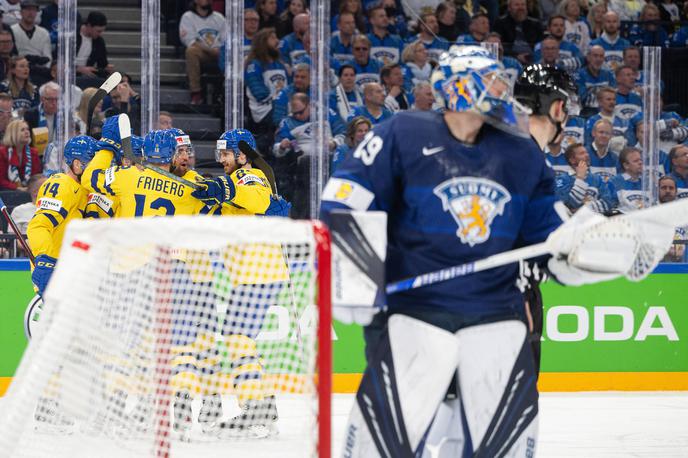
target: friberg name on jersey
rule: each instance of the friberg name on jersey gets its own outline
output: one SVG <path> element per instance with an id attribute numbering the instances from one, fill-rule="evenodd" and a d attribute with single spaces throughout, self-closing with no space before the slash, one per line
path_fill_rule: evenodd
<path id="1" fill-rule="evenodd" d="M 172 181 L 143 175 L 138 178 L 137 188 L 150 190 L 178 196 L 181 197 L 184 195 L 184 186 Z"/>

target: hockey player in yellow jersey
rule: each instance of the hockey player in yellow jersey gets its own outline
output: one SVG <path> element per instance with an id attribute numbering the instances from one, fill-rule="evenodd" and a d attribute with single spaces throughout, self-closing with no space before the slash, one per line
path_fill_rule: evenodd
<path id="1" fill-rule="evenodd" d="M 276 402 L 271 389 L 263 379 L 263 365 L 255 340 L 262 327 L 268 308 L 275 303 L 288 278 L 288 272 L 280 245 L 258 244 L 242 245 L 232 244 L 229 236 L 230 245 L 216 253 L 210 253 L 215 270 L 221 270 L 224 281 L 215 280 L 216 294 L 199 301 L 194 301 L 192 315 L 204 317 L 207 324 L 186 337 L 193 340 L 180 348 L 173 363 L 173 386 L 179 389 L 175 401 L 175 429 L 182 431 L 191 425 L 191 396 L 199 393 L 204 395 L 199 420 L 205 432 L 213 431 L 222 436 L 235 436 L 248 437 L 274 433 L 277 416 Z M 216 159 L 223 165 L 225 176 L 201 182 L 207 188 L 192 193 L 216 209 L 211 213 L 225 215 L 276 215 L 276 209 L 281 210 L 281 216 L 287 216 L 290 205 L 280 198 L 272 195 L 270 184 L 262 171 L 252 167 L 250 161 L 237 147 L 242 139 L 255 149 L 255 141 L 249 131 L 242 130 L 227 131 L 217 142 Z M 242 409 L 241 413 L 225 422 L 220 422 L 222 407 L 221 395 L 229 391 L 236 395 Z M 217 319 L 214 313 L 216 302 L 227 305 L 225 318 L 219 330 L 224 342 L 219 348 L 214 340 Z M 220 370 L 219 353 L 226 356 L 225 366 L 230 368 L 229 373 Z M 183 323 L 182 317 L 174 319 L 175 323 Z M 186 321 L 204 321 L 197 317 Z M 187 382 L 191 380 L 198 380 L 196 385 Z M 225 287 L 216 287 L 224 282 Z"/>
<path id="2" fill-rule="evenodd" d="M 95 141 L 89 136 L 77 136 L 68 141 L 64 148 L 65 172 L 55 174 L 45 181 L 39 190 L 36 205 L 37 209 L 27 228 L 27 233 L 30 247 L 35 258 L 35 265 L 32 274 L 32 280 L 38 291 L 42 296 L 47 285 L 58 258 L 66 226 L 73 218 L 82 218 L 89 192 L 80 183 L 80 178 L 85 167 L 93 157 L 96 146 Z"/>
<path id="3" fill-rule="evenodd" d="M 198 214 L 204 205 L 191 195 L 192 188 L 160 174 L 150 169 L 135 165 L 129 166 L 110 166 L 114 158 L 118 163 L 122 160 L 121 142 L 117 115 L 106 119 L 103 127 L 102 138 L 98 143 L 99 150 L 82 176 L 82 184 L 91 191 L 105 195 L 118 197 L 120 202 L 118 216 L 125 217 L 188 215 Z M 145 162 L 169 171 L 170 163 L 176 149 L 176 135 L 170 130 L 150 131 L 144 138 L 143 154 Z"/>

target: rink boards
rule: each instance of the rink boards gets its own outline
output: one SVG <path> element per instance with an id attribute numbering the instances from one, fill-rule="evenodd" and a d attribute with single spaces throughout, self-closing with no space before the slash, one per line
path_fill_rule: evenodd
<path id="1" fill-rule="evenodd" d="M 639 283 L 622 280 L 576 288 L 562 287 L 551 282 L 542 286 L 545 305 L 545 327 L 542 345 L 543 361 L 539 388 L 543 391 L 648 390 L 688 390 L 688 281 L 688 264 L 663 264 L 649 278 Z M 26 345 L 23 329 L 23 317 L 26 306 L 33 295 L 30 279 L 28 262 L 23 260 L 0 260 L 0 389 L 0 394 L 5 392 Z M 334 392 L 355 392 L 364 367 L 361 328 L 353 325 L 348 326 L 335 322 L 333 327 L 334 343 Z M 274 308 L 275 319 L 287 330 L 289 314 Z M 263 335 L 265 339 L 289 338 L 279 327 Z"/>

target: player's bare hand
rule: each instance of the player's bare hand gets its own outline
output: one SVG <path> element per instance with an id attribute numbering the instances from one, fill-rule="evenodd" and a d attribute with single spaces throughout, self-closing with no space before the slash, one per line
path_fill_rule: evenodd
<path id="1" fill-rule="evenodd" d="M 284 139 L 280 141 L 279 145 L 280 149 L 285 150 L 287 150 L 291 148 L 291 143 L 289 139 Z"/>
<path id="2" fill-rule="evenodd" d="M 588 171 L 588 165 L 586 161 L 580 161 L 575 168 L 576 172 L 576 177 L 580 179 L 584 179 L 587 177 Z"/>

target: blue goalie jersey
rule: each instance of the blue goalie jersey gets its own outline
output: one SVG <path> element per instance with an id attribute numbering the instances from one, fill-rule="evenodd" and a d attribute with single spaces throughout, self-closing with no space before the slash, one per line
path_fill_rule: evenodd
<path id="1" fill-rule="evenodd" d="M 478 260 L 494 254 L 543 241 L 562 223 L 554 208 L 556 202 L 554 173 L 546 163 L 543 153 L 532 140 L 508 134 L 485 124 L 475 145 L 464 145 L 452 136 L 441 114 L 434 112 L 402 112 L 375 127 L 353 153 L 347 155 L 335 171 L 323 192 L 321 217 L 327 223 L 330 210 L 339 209 L 383 211 L 388 212 L 388 242 L 385 280 L 392 282 L 466 262 Z M 449 310 L 480 319 L 495 316 L 523 316 L 523 299 L 517 286 L 518 264 L 507 266 L 388 296 L 387 305 L 392 310 L 426 307 Z"/>

